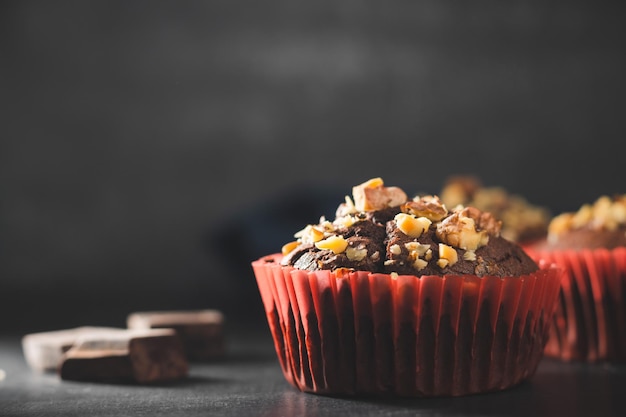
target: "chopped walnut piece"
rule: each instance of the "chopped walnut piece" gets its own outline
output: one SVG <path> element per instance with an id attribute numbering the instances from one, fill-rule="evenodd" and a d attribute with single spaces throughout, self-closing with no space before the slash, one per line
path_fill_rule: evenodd
<path id="1" fill-rule="evenodd" d="M 484 213 L 477 209 L 472 207 L 468 207 L 454 213 L 437 225 L 436 235 L 444 242 L 452 246 L 467 250 L 474 250 L 487 244 L 490 236 L 498 236 L 500 231 L 501 222 L 496 220 L 490 213 Z"/>
<path id="2" fill-rule="evenodd" d="M 401 211 L 405 213 L 414 215 L 418 217 L 425 217 L 434 222 L 439 221 L 446 217 L 448 213 L 447 209 L 437 196 L 429 196 L 417 197 L 412 201 L 406 203 L 401 206 Z"/>
<path id="3" fill-rule="evenodd" d="M 385 187 L 382 179 L 378 178 L 374 178 L 360 185 L 353 187 L 353 192 L 354 204 L 357 211 L 372 211 L 386 209 L 384 208 L 398 206 L 407 201 L 407 196 L 405 192 L 398 187 Z"/>

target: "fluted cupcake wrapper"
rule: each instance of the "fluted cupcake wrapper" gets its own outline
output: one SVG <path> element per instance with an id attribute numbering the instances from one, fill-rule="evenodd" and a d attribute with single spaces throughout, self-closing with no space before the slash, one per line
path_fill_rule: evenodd
<path id="1" fill-rule="evenodd" d="M 252 263 L 277 353 L 285 378 L 299 390 L 324 394 L 386 394 L 406 396 L 454 396 L 505 389 L 533 375 L 542 356 L 559 289 L 560 270 L 552 266 L 522 277 L 433 276 L 399 276 L 356 271 L 340 274 L 328 271 L 304 271 L 279 265 L 280 255 L 272 255 Z"/>
<path id="2" fill-rule="evenodd" d="M 546 355 L 568 361 L 575 360 L 594 362 L 603 360 L 616 361 L 626 361 L 626 248 L 618 248 L 610 250 L 599 249 L 575 251 L 571 250 L 539 251 L 528 250 L 528 254 L 537 259 L 556 263 L 564 269 L 563 279 L 556 312 L 550 330 L 550 339 L 545 351 Z"/>

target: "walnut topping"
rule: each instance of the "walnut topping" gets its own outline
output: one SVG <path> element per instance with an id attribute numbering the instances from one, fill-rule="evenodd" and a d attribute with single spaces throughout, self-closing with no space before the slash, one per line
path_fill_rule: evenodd
<path id="1" fill-rule="evenodd" d="M 418 217 L 425 217 L 434 222 L 439 221 L 446 217 L 448 213 L 447 209 L 437 196 L 429 196 L 417 197 L 412 201 L 406 203 L 401 206 L 401 211 L 405 213 L 414 215 Z"/>
<path id="2" fill-rule="evenodd" d="M 408 236 L 413 238 L 417 238 L 421 236 L 429 228 L 432 223 L 430 220 L 425 217 L 417 217 L 404 213 L 398 213 L 394 218 L 398 229 Z"/>
<path id="3" fill-rule="evenodd" d="M 307 225 L 306 227 L 294 235 L 294 237 L 298 238 L 300 242 L 307 244 L 318 242 L 324 238 L 324 231 L 322 226 L 316 225 Z"/>
<path id="4" fill-rule="evenodd" d="M 326 250 L 330 250 L 336 254 L 343 253 L 348 246 L 348 243 L 342 236 L 334 235 L 323 240 L 316 242 L 315 245 L 318 249 Z"/>
<path id="5" fill-rule="evenodd" d="M 439 246 L 439 259 L 436 264 L 442 269 L 447 266 L 451 266 L 455 264 L 458 260 L 458 255 L 456 251 L 453 247 L 440 243 Z"/>
<path id="6" fill-rule="evenodd" d="M 360 185 L 353 187 L 353 192 L 354 204 L 357 211 L 370 211 L 381 210 L 388 207 L 395 207 L 407 201 L 407 195 L 403 190 L 397 187 L 385 187 L 382 178 L 374 178 Z"/>
<path id="7" fill-rule="evenodd" d="M 602 230 L 613 231 L 626 224 L 626 195 L 622 195 L 611 198 L 607 196 L 601 196 L 592 204 L 585 204 L 575 213 L 563 213 L 553 218 L 549 225 L 548 231 L 549 235 L 548 238 L 553 239 L 558 235 L 566 231 L 584 228 L 595 230 Z"/>
<path id="8" fill-rule="evenodd" d="M 457 211 L 437 225 L 437 229 L 436 234 L 442 241 L 452 246 L 467 250 L 474 250 L 487 244 L 490 236 L 498 236 L 500 231 L 501 222 L 496 220 L 490 213 L 484 213 L 477 209 L 472 207 L 468 207 Z"/>
<path id="9" fill-rule="evenodd" d="M 350 246 L 348 246 L 345 251 L 347 258 L 351 261 L 358 261 L 356 262 L 363 260 L 367 255 L 367 249 L 363 247 L 359 247 L 355 248 Z"/>
<path id="10" fill-rule="evenodd" d="M 390 253 L 394 255 L 400 255 L 401 253 L 401 247 L 397 244 L 393 244 L 395 245 L 391 245 L 389 248 Z"/>

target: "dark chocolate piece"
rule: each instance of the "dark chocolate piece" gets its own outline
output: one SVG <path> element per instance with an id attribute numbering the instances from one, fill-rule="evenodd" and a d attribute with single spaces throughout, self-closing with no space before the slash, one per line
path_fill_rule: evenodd
<path id="1" fill-rule="evenodd" d="M 180 339 L 173 329 L 148 329 L 146 330 L 127 330 L 94 336 L 86 336 L 76 341 L 76 345 L 64 354 L 58 371 L 61 378 L 65 380 L 103 382 L 131 382 L 143 384 L 176 380 L 185 377 L 188 372 L 188 365 Z"/>
<path id="2" fill-rule="evenodd" d="M 76 328 L 44 332 L 34 333 L 25 335 L 22 339 L 22 346 L 24 355 L 27 363 L 33 370 L 41 372 L 50 371 L 54 371 L 58 368 L 62 355 L 74 345 L 76 340 L 83 336 L 94 336 L 102 334 L 110 334 L 116 331 L 124 332 L 124 329 L 119 329 L 107 327 L 93 327 L 86 326 Z"/>
<path id="3" fill-rule="evenodd" d="M 127 326 L 131 329 L 170 328 L 177 332 L 183 344 L 188 360 L 203 360 L 216 358 L 224 355 L 224 334 L 223 330 L 224 318 L 222 313 L 216 310 L 193 310 L 191 311 L 168 311 L 136 312 L 129 315 L 127 319 Z"/>

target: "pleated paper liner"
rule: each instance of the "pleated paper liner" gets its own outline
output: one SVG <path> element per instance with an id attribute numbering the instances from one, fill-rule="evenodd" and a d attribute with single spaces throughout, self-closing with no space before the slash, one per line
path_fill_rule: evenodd
<path id="1" fill-rule="evenodd" d="M 253 267 L 277 353 L 285 378 L 299 390 L 322 394 L 345 395 L 373 394 L 407 396 L 455 396 L 500 390 L 513 386 L 533 375 L 542 356 L 559 289 L 561 271 L 553 266 L 545 266 L 538 272 L 521 277 L 429 276 L 396 276 L 357 271 L 341 274 L 325 271 L 303 271 L 279 265 L 281 255 L 271 255 L 254 262 Z"/>
<path id="2" fill-rule="evenodd" d="M 550 330 L 550 339 L 545 351 L 546 355 L 568 361 L 626 361 L 626 248 L 617 248 L 610 250 L 604 249 L 582 250 L 537 251 L 529 250 L 528 253 L 537 260 L 542 259 L 557 264 L 564 269 L 563 279 L 556 312 Z"/>

